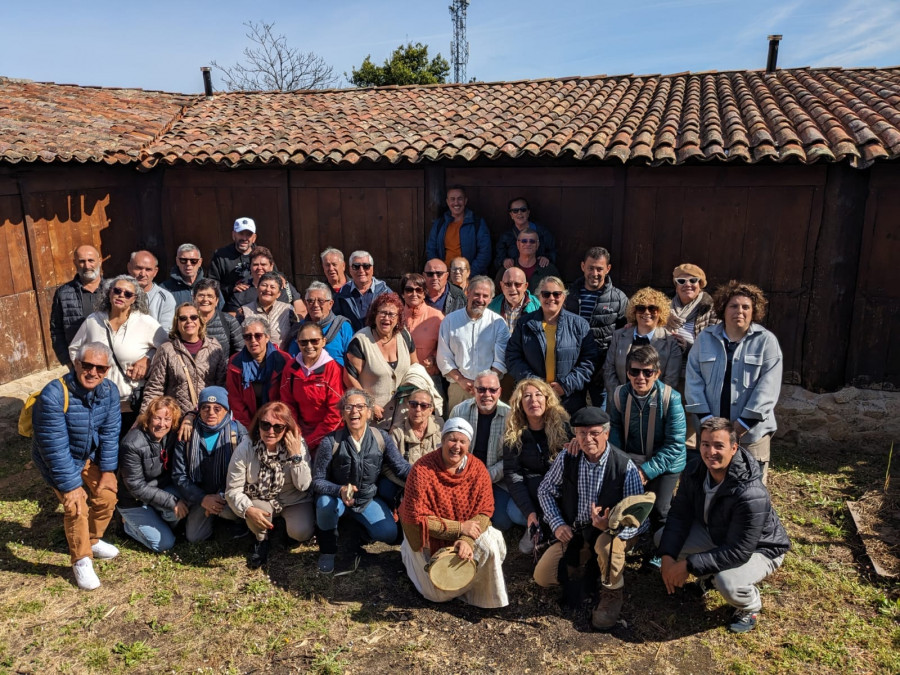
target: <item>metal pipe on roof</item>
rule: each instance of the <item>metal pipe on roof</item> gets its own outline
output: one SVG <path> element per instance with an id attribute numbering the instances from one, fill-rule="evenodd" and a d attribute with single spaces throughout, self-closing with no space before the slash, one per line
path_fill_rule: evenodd
<path id="1" fill-rule="evenodd" d="M 201 67 L 201 70 L 203 79 L 205 95 L 210 98 L 213 94 L 213 90 L 211 76 L 211 67 Z"/>
<path id="2" fill-rule="evenodd" d="M 782 38 L 782 35 L 768 35 L 769 44 L 768 55 L 766 67 L 766 73 L 772 73 L 776 70 L 779 44 Z"/>

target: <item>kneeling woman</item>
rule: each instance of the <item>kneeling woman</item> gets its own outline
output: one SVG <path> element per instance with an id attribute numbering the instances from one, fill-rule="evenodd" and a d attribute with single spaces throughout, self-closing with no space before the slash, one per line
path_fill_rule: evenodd
<path id="1" fill-rule="evenodd" d="M 171 447 L 181 414 L 179 404 L 173 397 L 163 396 L 152 401 L 139 416 L 135 427 L 126 434 L 119 448 L 119 497 L 117 506 L 126 533 L 144 546 L 156 552 L 163 552 L 173 547 L 175 538 L 170 526 L 188 514 L 188 504 L 180 498 L 171 478 Z"/>
<path id="2" fill-rule="evenodd" d="M 373 414 L 374 398 L 361 389 L 350 389 L 342 397 L 339 404 L 343 421 L 342 427 L 325 437 L 320 444 L 314 466 L 314 481 L 316 520 L 320 550 L 318 569 L 320 573 L 329 574 L 334 571 L 337 546 L 338 520 L 348 509 L 352 518 L 361 524 L 373 540 L 393 544 L 398 537 L 398 529 L 390 507 L 376 495 L 377 483 L 383 463 L 400 479 L 405 479 L 411 466 L 400 454 L 394 442 L 388 434 L 370 425 Z"/>
<path id="3" fill-rule="evenodd" d="M 405 495 L 399 511 L 405 537 L 401 545 L 401 555 L 408 574 L 417 590 L 428 600 L 442 602 L 459 597 L 469 604 L 484 608 L 504 607 L 509 603 L 501 567 L 507 552 L 502 534 L 491 526 L 489 515 L 494 509 L 491 478 L 484 464 L 469 452 L 474 433 L 470 424 L 462 418 L 452 418 L 445 423 L 442 432 L 441 447 L 423 457 L 414 464 L 407 478 Z M 470 583 L 457 591 L 447 591 L 436 588 L 426 569 L 432 554 L 447 546 L 452 547 L 456 555 L 463 560 L 474 560 L 477 566 L 475 575 Z"/>
<path id="4" fill-rule="evenodd" d="M 256 538 L 248 565 L 256 569 L 267 562 L 269 549 L 268 532 L 273 529 L 275 516 L 284 518 L 288 537 L 300 542 L 310 539 L 314 531 L 314 523 L 311 487 L 312 479 L 310 453 L 288 406 L 282 402 L 270 402 L 263 405 L 256 414 L 250 428 L 251 445 L 246 445 L 235 451 L 230 462 L 225 494 L 229 506 L 235 514 L 245 519 L 247 525 Z"/>

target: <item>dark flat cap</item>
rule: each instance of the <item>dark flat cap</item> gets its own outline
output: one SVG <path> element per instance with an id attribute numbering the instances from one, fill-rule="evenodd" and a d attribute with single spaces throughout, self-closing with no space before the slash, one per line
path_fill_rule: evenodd
<path id="1" fill-rule="evenodd" d="M 600 408 L 590 406 L 578 410 L 571 418 L 570 423 L 572 427 L 583 427 L 604 425 L 610 423 L 610 418 L 607 413 Z"/>

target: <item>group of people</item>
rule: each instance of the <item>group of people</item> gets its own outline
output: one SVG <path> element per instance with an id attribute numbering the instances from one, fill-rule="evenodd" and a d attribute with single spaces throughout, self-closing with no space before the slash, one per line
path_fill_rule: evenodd
<path id="1" fill-rule="evenodd" d="M 485 221 L 470 210 L 461 187 L 447 192 L 448 212 L 433 223 L 423 270 L 402 275 L 397 294 L 375 276 L 375 261 L 367 251 L 322 251 L 322 277 L 301 293 L 278 271 L 272 251 L 256 243 L 256 222 L 243 216 L 232 224 L 232 243 L 215 251 L 205 276 L 201 251 L 189 242 L 178 247 L 170 277 L 157 285 L 158 261 L 149 250 L 132 253 L 123 275 L 102 279 L 100 252 L 88 245 L 74 250 L 75 278 L 55 293 L 51 323 L 52 348 L 72 372 L 44 387 L 33 408 L 34 461 L 64 507 L 64 519 L 76 583 L 87 590 L 101 585 L 91 560 L 119 554 L 102 536 L 117 509 L 126 534 L 155 552 L 171 549 L 182 522 L 188 543 L 207 539 L 221 522 L 234 537 L 253 535 L 248 565 L 265 565 L 276 519 L 283 519 L 288 536 L 299 542 L 317 538 L 319 573 L 334 572 L 340 531 L 357 522 L 363 540 L 398 544 L 406 571 L 419 593 L 435 602 L 457 597 L 480 607 L 504 607 L 508 602 L 502 568 L 507 551 L 503 533 L 521 526 L 520 552 L 535 556 L 534 580 L 541 586 L 570 585 L 590 570 L 599 597 L 591 621 L 600 630 L 615 626 L 622 610 L 625 558 L 633 550 L 659 569 L 670 594 L 693 574 L 703 588 L 709 581 L 736 609 L 731 630 L 751 630 L 761 606 L 756 584 L 780 565 L 789 544 L 764 487 L 781 377 L 781 352 L 776 337 L 761 326 L 767 300 L 755 285 L 730 280 L 709 296 L 704 270 L 691 263 L 673 269 L 674 297 L 643 287 L 629 298 L 612 284 L 610 253 L 598 246 L 584 252 L 581 277 L 567 286 L 559 276 L 553 234 L 531 220 L 527 200 L 509 202 L 510 229 L 499 239 L 494 257 Z M 433 561 L 450 553 L 476 570 L 463 589 L 446 590 L 432 579 Z M 648 519 L 619 528 L 616 507 L 651 491 L 655 497 Z"/>

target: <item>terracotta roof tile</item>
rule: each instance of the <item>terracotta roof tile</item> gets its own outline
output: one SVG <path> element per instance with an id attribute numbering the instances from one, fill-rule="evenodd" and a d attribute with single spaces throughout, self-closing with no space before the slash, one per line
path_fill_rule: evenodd
<path id="1" fill-rule="evenodd" d="M 233 166 L 256 163 L 282 165 L 324 164 L 353 165 L 363 161 L 396 163 L 459 159 L 535 157 L 602 160 L 646 164 L 675 164 L 693 161 L 788 162 L 847 161 L 857 167 L 900 156 L 900 68 L 846 70 L 830 68 L 781 70 L 771 74 L 755 71 L 608 76 L 529 81 L 296 92 L 225 93 L 209 98 L 137 90 L 88 88 L 0 79 L 0 159 L 11 161 L 69 161 L 140 162 L 144 169 L 160 164 L 206 163 Z"/>

